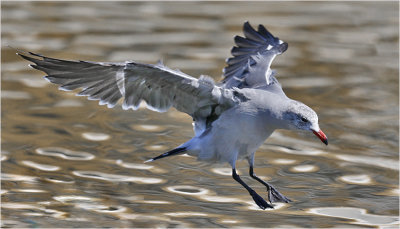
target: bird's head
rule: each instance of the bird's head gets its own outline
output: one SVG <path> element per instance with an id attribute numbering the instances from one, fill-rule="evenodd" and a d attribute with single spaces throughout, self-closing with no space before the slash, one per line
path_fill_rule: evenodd
<path id="1" fill-rule="evenodd" d="M 285 123 L 285 126 L 290 129 L 312 131 L 324 144 L 328 145 L 328 140 L 326 136 L 319 127 L 318 122 L 318 117 L 315 111 L 309 107 L 302 103 L 292 100 L 286 110 L 283 112 L 282 117 Z"/>

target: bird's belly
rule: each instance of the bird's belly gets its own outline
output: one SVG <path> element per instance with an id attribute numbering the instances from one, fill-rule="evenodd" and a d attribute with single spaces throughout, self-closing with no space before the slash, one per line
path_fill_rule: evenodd
<path id="1" fill-rule="evenodd" d="M 189 155 L 196 156 L 199 160 L 213 162 L 218 162 L 222 163 L 227 162 L 233 165 L 237 159 L 242 159 L 247 157 L 256 151 L 258 148 L 273 131 L 265 131 L 261 132 L 251 126 L 244 128 L 239 125 L 235 125 L 214 126 L 206 135 L 196 137 L 191 140 L 190 146 L 188 152 Z"/>

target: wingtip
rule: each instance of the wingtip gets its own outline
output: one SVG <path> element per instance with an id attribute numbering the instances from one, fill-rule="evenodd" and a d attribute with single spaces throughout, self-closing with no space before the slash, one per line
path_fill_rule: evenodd
<path id="1" fill-rule="evenodd" d="M 242 45 L 245 41 L 246 43 L 246 38 L 239 35 L 235 35 L 237 36 L 234 36 L 234 40 L 235 44 L 239 47 L 244 46 Z"/>
<path id="2" fill-rule="evenodd" d="M 252 27 L 249 21 L 246 20 L 244 24 L 243 25 L 243 31 L 248 30 L 246 29 L 252 28 Z"/>
<path id="3" fill-rule="evenodd" d="M 41 54 L 38 54 L 28 51 L 28 53 L 34 56 L 43 57 Z"/>
<path id="4" fill-rule="evenodd" d="M 263 31 L 263 30 L 268 31 L 263 24 L 259 24 L 258 27 L 258 32 Z"/>
<path id="5" fill-rule="evenodd" d="M 16 52 L 16 55 L 24 59 L 27 59 L 27 57 L 23 54 L 19 52 Z"/>
<path id="6" fill-rule="evenodd" d="M 28 57 L 27 57 L 25 53 L 22 53 L 18 51 L 17 53 L 16 51 L 16 55 L 21 57 L 22 58 L 27 60 Z"/>

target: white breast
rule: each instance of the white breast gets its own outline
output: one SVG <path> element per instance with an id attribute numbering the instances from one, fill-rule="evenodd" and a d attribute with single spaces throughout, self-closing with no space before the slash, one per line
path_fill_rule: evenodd
<path id="1" fill-rule="evenodd" d="M 227 162 L 231 164 L 235 163 L 236 159 L 243 158 L 254 152 L 272 133 L 273 129 L 267 127 L 263 117 L 259 117 L 261 114 L 249 107 L 242 107 L 238 106 L 223 113 L 213 124 L 211 130 L 205 132 L 205 134 L 195 137 L 186 144 L 185 144 L 188 149 L 188 154 L 190 155 L 197 156 L 199 160 L 223 162 Z M 242 112 L 245 108 L 246 112 Z"/>

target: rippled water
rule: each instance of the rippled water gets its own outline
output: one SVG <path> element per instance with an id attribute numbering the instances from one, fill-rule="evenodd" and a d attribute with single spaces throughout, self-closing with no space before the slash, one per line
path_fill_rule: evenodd
<path id="1" fill-rule="evenodd" d="M 398 10 L 398 2 L 219 2 L 181 2 L 177 3 L 137 2 L 2 2 L 2 79 L 1 96 L 2 108 L 1 201 L 2 227 L 365 227 L 395 228 L 399 226 L 399 149 Z M 41 78 L 42 73 L 29 68 L 26 62 L 17 57 L 14 50 L 8 46 L 61 58 L 101 61 L 117 61 L 132 60 L 153 63 L 162 58 L 168 67 L 177 68 L 192 75 L 208 74 L 218 80 L 236 34 L 241 34 L 241 25 L 247 19 L 254 25 L 261 23 L 291 46 L 285 54 L 277 58 L 273 65 L 289 97 L 302 101 L 318 111 L 321 127 L 328 136 L 330 145 L 326 147 L 310 134 L 278 131 L 257 151 L 256 173 L 268 180 L 283 193 L 294 201 L 288 204 L 275 204 L 275 209 L 262 211 L 255 205 L 246 191 L 232 179 L 228 165 L 210 165 L 186 156 L 165 159 L 148 164 L 142 164 L 146 160 L 180 144 L 192 136 L 190 117 L 173 110 L 162 114 L 143 109 L 123 112 L 121 108 L 110 109 L 69 93 L 61 92 Z M 262 195 L 265 188 L 247 177 L 247 164 L 241 161 L 238 166 L 243 178 Z"/>

